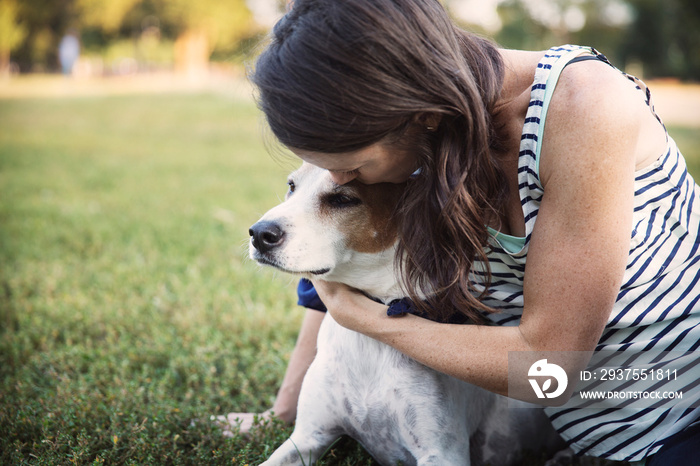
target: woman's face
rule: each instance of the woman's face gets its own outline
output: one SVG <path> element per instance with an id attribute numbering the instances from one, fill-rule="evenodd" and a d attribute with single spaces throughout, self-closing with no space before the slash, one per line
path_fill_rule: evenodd
<path id="1" fill-rule="evenodd" d="M 379 142 L 357 151 L 342 153 L 325 153 L 291 149 L 293 153 L 306 162 L 329 171 L 334 182 L 340 185 L 356 180 L 365 184 L 372 184 L 384 182 L 395 183 L 404 183 L 419 168 L 416 155 L 406 150 L 402 150 L 383 144 Z"/>

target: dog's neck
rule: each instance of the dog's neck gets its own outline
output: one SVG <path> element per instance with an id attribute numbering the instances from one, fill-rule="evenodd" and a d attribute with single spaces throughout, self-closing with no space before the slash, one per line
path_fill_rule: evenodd
<path id="1" fill-rule="evenodd" d="M 339 267 L 324 278 L 329 281 L 340 282 L 364 292 L 369 296 L 384 302 L 405 296 L 401 289 L 394 266 L 394 247 L 380 253 L 367 254 L 363 253 L 353 253 L 349 261 L 343 266 Z"/>

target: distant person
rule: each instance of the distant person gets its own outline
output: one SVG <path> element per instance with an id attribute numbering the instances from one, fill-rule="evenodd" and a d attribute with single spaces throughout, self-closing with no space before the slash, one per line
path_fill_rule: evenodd
<path id="1" fill-rule="evenodd" d="M 70 30 L 61 40 L 59 46 L 59 59 L 61 66 L 63 75 L 71 75 L 75 64 L 80 54 L 80 43 L 76 32 Z"/>

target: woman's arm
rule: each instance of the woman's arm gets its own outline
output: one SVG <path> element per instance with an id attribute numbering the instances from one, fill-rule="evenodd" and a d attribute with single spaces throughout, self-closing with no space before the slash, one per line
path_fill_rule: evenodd
<path id="1" fill-rule="evenodd" d="M 316 347 L 319 330 L 326 313 L 311 309 L 307 309 L 296 344 L 290 358 L 289 364 L 275 402 L 271 410 L 276 416 L 288 423 L 293 423 L 296 418 L 297 410 L 297 404 L 303 379 L 316 354 Z"/>
<path id="2" fill-rule="evenodd" d="M 317 290 L 333 316 L 340 324 L 386 343 L 420 362 L 440 371 L 504 395 L 508 387 L 508 353 L 514 351 L 591 351 L 599 339 L 619 291 L 627 260 L 633 208 L 635 153 L 640 124 L 639 95 L 619 73 L 603 64 L 583 63 L 564 72 L 550 106 L 540 169 L 545 191 L 529 248 L 524 285 L 524 309 L 520 325 L 515 327 L 458 326 L 435 323 L 411 316 L 392 318 L 386 317 L 386 307 L 375 303 L 341 285 L 315 283 Z"/>
<path id="3" fill-rule="evenodd" d="M 525 351 L 532 350 L 521 336 L 518 327 L 501 327 L 442 324 L 410 315 L 398 317 L 387 317 L 387 306 L 375 302 L 344 285 L 316 280 L 314 284 L 332 316 L 339 324 L 385 343 L 423 364 L 436 370 L 480 386 L 497 393 L 507 394 L 508 351 Z"/>
<path id="4" fill-rule="evenodd" d="M 219 422 L 225 429 L 225 435 L 232 435 L 232 428 L 238 425 L 239 431 L 245 435 L 252 427 L 256 416 L 267 418 L 274 416 L 290 424 L 295 421 L 297 412 L 297 405 L 302 382 L 304 377 L 316 354 L 316 345 L 318 333 L 325 314 L 313 309 L 307 309 L 303 322 L 282 383 L 272 408 L 260 414 L 256 413 L 245 413 L 233 412 L 217 418 Z"/>

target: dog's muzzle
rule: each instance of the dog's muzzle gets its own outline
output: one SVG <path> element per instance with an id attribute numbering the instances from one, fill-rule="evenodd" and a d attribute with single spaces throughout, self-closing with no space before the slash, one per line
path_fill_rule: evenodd
<path id="1" fill-rule="evenodd" d="M 252 238 L 252 245 L 261 253 L 265 253 L 281 245 L 284 241 L 285 233 L 279 224 L 269 221 L 260 221 L 255 224 L 249 229 L 249 233 Z"/>

